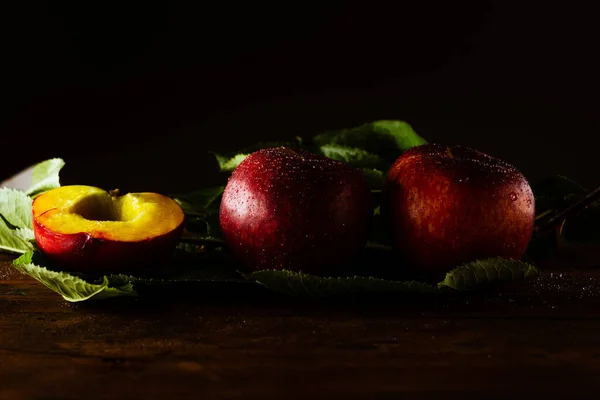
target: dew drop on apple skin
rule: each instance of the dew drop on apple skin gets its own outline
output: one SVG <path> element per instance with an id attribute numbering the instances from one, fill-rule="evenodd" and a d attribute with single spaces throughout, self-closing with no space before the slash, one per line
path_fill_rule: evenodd
<path id="1" fill-rule="evenodd" d="M 511 191 L 510 196 L 511 201 L 516 201 L 518 198 L 518 194 L 514 192 L 512 192 Z"/>

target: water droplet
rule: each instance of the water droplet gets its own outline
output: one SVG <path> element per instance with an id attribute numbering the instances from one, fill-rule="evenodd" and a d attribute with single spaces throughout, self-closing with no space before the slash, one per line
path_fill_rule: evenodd
<path id="1" fill-rule="evenodd" d="M 515 201 L 519 198 L 518 197 L 517 193 L 513 192 L 512 193 L 511 191 L 510 196 L 511 201 Z"/>

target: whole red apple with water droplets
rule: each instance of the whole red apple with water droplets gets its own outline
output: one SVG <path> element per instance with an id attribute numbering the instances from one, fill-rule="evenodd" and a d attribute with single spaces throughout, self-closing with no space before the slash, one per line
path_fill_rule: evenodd
<path id="1" fill-rule="evenodd" d="M 525 252 L 531 239 L 534 227 L 535 211 L 534 197 L 528 181 L 516 167 L 480 151 L 468 147 L 427 144 L 412 148 L 401 155 L 395 162 L 387 175 L 382 206 L 382 216 L 388 224 L 393 247 L 408 265 L 433 273 L 443 273 L 465 262 L 492 257 L 521 259 Z"/>
<path id="2" fill-rule="evenodd" d="M 361 171 L 347 164 L 299 149 L 277 147 L 257 151 L 248 156 L 232 173 L 225 188 L 220 207 L 220 224 L 224 239 L 234 257 L 248 270 L 285 269 L 325 276 L 333 276 L 350 263 L 366 244 L 372 212 L 370 192 Z"/>

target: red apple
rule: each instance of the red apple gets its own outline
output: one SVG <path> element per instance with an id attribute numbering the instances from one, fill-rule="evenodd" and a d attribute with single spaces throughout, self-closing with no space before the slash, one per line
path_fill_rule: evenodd
<path id="1" fill-rule="evenodd" d="M 59 268 L 64 270 L 97 271 L 127 270 L 156 264 L 167 259 L 173 253 L 182 233 L 184 221 L 184 213 L 178 203 L 168 197 L 155 193 L 131 193 L 120 196 L 92 186 L 70 185 L 51 190 L 35 198 L 33 205 L 33 228 L 37 246 L 44 255 Z"/>
<path id="2" fill-rule="evenodd" d="M 224 238 L 233 255 L 249 270 L 276 269 L 285 269 L 321 275 L 335 275 L 365 247 L 372 212 L 370 193 L 361 171 L 347 164 L 301 150 L 283 147 L 258 150 L 248 156 L 233 172 L 227 183 L 220 206 L 220 224 Z"/>
<path id="3" fill-rule="evenodd" d="M 496 256 L 513 259 L 521 259 L 530 242 L 534 227 L 535 209 L 534 197 L 528 181 L 517 168 L 499 159 L 467 147 L 427 144 L 412 148 L 401 155 L 395 162 L 387 175 L 382 210 L 382 215 L 389 224 L 393 247 L 409 265 L 431 272 L 444 272 L 464 262 Z"/>

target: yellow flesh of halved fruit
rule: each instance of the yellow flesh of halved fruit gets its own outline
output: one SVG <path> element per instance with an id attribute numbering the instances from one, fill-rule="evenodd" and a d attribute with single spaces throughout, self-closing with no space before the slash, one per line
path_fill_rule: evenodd
<path id="1" fill-rule="evenodd" d="M 102 189 L 89 186 L 77 185 L 70 185 L 54 189 L 36 198 L 33 205 L 33 217 L 39 223 L 56 233 L 67 234 L 86 233 L 94 237 L 118 241 L 139 241 L 159 236 L 174 230 L 183 223 L 184 215 L 180 205 L 171 198 L 155 193 L 131 193 L 121 196 L 113 196 Z"/>

